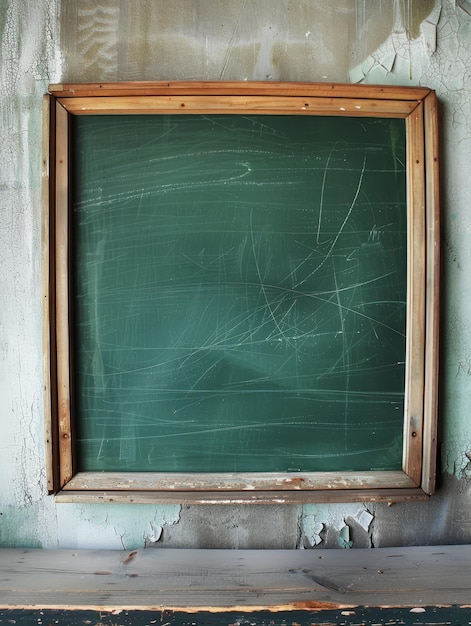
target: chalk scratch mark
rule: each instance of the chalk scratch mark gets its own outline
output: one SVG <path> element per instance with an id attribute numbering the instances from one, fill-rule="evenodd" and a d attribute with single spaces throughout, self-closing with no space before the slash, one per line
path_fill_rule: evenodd
<path id="1" fill-rule="evenodd" d="M 339 238 L 342 233 L 344 228 L 347 223 L 350 216 L 354 208 L 361 189 L 363 178 L 365 172 L 366 166 L 366 155 L 365 153 L 362 166 L 356 191 L 350 206 L 348 210 L 344 220 L 330 247 L 321 263 L 305 278 L 296 285 L 297 286 L 301 285 L 314 275 L 325 263 L 331 254 Z"/>
<path id="2" fill-rule="evenodd" d="M 238 31 L 242 14 L 246 10 L 247 0 L 244 0 L 244 4 L 241 8 L 230 39 L 228 45 L 226 52 L 222 69 L 220 75 L 219 80 L 222 80 L 228 64 L 234 45 L 235 37 Z"/>

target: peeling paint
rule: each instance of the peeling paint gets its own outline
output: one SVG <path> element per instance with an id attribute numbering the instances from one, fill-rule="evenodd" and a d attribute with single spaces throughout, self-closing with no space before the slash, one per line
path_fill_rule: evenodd
<path id="1" fill-rule="evenodd" d="M 415 78 L 412 60 L 421 57 L 424 49 L 431 55 L 436 49 L 436 32 L 441 10 L 439 4 L 433 0 L 416 3 L 409 0 L 395 0 L 391 5 L 393 12 L 393 27 L 375 49 L 369 49 L 365 57 L 356 56 L 359 61 L 356 66 L 351 69 L 349 74 L 351 82 L 386 82 L 404 84 L 404 78 L 411 82 Z M 365 29 L 360 28 L 361 33 Z"/>
<path id="2" fill-rule="evenodd" d="M 358 543 L 358 547 L 370 547 L 372 543 L 371 539 L 372 527 L 374 516 L 365 504 L 332 504 L 328 505 L 304 505 L 300 524 L 301 530 L 301 543 L 306 547 L 314 547 L 323 542 L 323 547 L 348 547 L 347 545 L 356 535 L 357 539 L 352 543 Z M 352 531 L 355 526 L 355 532 Z"/>
<path id="3" fill-rule="evenodd" d="M 469 202 L 471 195 L 471 181 L 469 175 L 469 165 L 471 153 L 471 110 L 469 103 L 471 88 L 471 20 L 469 15 L 459 7 L 454 8 L 450 2 L 443 2 L 437 27 L 437 50 L 423 69 L 421 81 L 436 89 L 442 103 L 441 135 L 445 140 L 441 158 L 453 160 L 442 179 L 442 197 L 443 233 L 449 255 L 444 253 L 442 297 L 445 307 L 442 337 L 442 378 L 441 391 L 442 435 L 442 464 L 445 471 L 462 479 L 466 478 L 466 468 L 468 464 L 466 453 L 471 447 L 471 424 L 469 418 L 469 379 L 467 365 L 471 360 L 471 337 L 469 331 L 471 320 L 470 298 L 471 290 L 471 260 Z"/>
<path id="4" fill-rule="evenodd" d="M 374 518 L 372 514 L 365 508 L 357 512 L 355 519 L 365 532 L 369 531 L 371 524 Z"/>
<path id="5" fill-rule="evenodd" d="M 437 43 L 437 27 L 432 22 L 426 21 L 421 24 L 421 32 L 428 52 L 431 54 L 435 52 Z"/>
<path id="6" fill-rule="evenodd" d="M 456 0 L 456 6 L 466 13 L 471 16 L 471 0 Z"/>
<path id="7" fill-rule="evenodd" d="M 59 531 L 58 548 L 85 548 L 92 549 L 96 548 L 132 550 L 145 547 L 150 540 L 158 534 L 158 530 L 178 523 L 180 519 L 180 506 L 176 505 L 161 506 L 147 505 L 112 505 L 108 507 L 93 504 L 87 505 L 61 504 L 57 510 Z"/>
<path id="8" fill-rule="evenodd" d="M 157 543 L 161 538 L 163 531 L 163 527 L 154 525 L 151 521 L 150 526 L 150 531 L 146 532 L 144 536 L 144 542 L 146 547 L 149 543 L 153 544 Z"/>
<path id="9" fill-rule="evenodd" d="M 350 549 L 353 545 L 353 541 L 350 540 L 350 530 L 348 525 L 344 525 L 339 531 L 338 540 L 338 546 L 343 549 Z"/>
<path id="10" fill-rule="evenodd" d="M 312 526 L 309 530 L 309 534 L 305 534 L 312 545 L 319 545 L 323 540 L 321 534 L 324 530 L 325 526 L 323 523 L 317 523 Z"/>

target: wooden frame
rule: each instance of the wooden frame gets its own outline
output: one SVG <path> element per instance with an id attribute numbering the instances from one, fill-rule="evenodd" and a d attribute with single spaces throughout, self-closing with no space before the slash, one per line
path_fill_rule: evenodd
<path id="1" fill-rule="evenodd" d="M 439 234 L 437 107 L 434 91 L 422 88 L 291 83 L 256 83 L 191 82 L 187 83 L 128 83 L 51 85 L 44 105 L 43 184 L 43 290 L 45 398 L 48 486 L 60 501 L 184 502 L 213 503 L 288 503 L 313 501 L 394 500 L 421 499 L 434 492 L 435 478 L 437 421 Z M 407 140 L 408 261 L 408 297 L 403 471 L 371 472 L 322 472 L 298 475 L 250 474 L 173 474 L 157 475 L 152 473 L 74 472 L 74 458 L 70 348 L 69 273 L 69 126 L 71 116 L 91 114 L 107 115 L 129 113 L 212 113 L 352 116 L 405 119 Z"/>

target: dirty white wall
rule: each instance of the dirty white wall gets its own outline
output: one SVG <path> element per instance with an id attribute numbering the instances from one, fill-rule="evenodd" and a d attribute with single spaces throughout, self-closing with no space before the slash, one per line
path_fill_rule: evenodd
<path id="1" fill-rule="evenodd" d="M 352 547 L 471 542 L 471 421 L 469 417 L 471 386 L 471 147 L 471 0 L 270 0 L 0 0 L 1 151 L 0 163 L 0 547 L 83 547 L 130 548 L 142 546 L 288 548 L 316 546 Z M 155 79 L 289 80 L 384 83 L 423 85 L 436 89 L 441 103 L 443 250 L 441 395 L 441 462 L 438 494 L 427 503 L 393 505 L 363 504 L 291 506 L 209 507 L 56 504 L 46 493 L 44 469 L 40 268 L 40 196 L 41 98 L 49 83 L 79 81 L 151 80 Z"/>

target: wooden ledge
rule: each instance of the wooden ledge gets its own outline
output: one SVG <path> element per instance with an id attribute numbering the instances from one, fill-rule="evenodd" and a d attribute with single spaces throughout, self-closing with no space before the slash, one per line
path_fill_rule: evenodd
<path id="1" fill-rule="evenodd" d="M 420 102 L 432 91 L 426 87 L 357 84 L 298 82 L 254 81 L 137 81 L 136 82 L 51 84 L 48 89 L 49 93 L 57 97 L 68 98 L 72 97 L 135 96 L 196 95 L 207 94 L 209 90 L 214 95 L 251 95 L 258 94 L 273 95 L 327 97 L 352 97 L 361 93 L 364 98 L 376 98 L 386 100 L 396 100 L 400 99 Z"/>
<path id="2" fill-rule="evenodd" d="M 471 609 L 471 546 L 442 546 L 355 550 L 214 550 L 142 549 L 133 551 L 79 550 L 38 550 L 0 549 L 0 609 L 16 610 L 47 609 L 111 611 L 128 610 L 197 612 L 262 611 L 320 611 L 345 610 L 361 607 L 393 608 L 452 607 Z"/>

